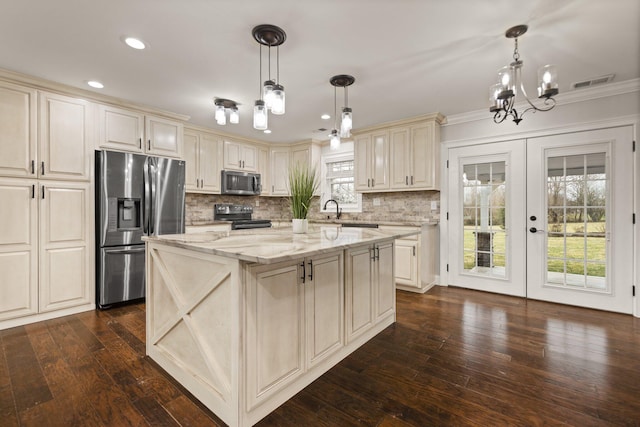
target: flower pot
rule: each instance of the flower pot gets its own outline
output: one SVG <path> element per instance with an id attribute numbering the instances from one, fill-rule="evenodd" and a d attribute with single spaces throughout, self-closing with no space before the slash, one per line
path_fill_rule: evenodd
<path id="1" fill-rule="evenodd" d="M 292 225 L 293 233 L 299 234 L 306 233 L 307 233 L 308 227 L 308 220 L 306 219 L 298 219 L 294 218 L 293 220 L 292 218 Z"/>

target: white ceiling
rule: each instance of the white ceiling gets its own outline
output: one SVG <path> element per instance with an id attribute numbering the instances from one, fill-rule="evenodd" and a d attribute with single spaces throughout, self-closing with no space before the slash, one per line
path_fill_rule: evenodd
<path id="1" fill-rule="evenodd" d="M 551 62 L 558 67 L 561 93 L 569 92 L 571 83 L 613 73 L 615 82 L 640 78 L 640 0 L 447 0 L 272 0 L 0 0 L 0 67 L 190 116 L 194 124 L 269 142 L 293 142 L 312 138 L 324 140 L 328 132 L 313 132 L 319 128 L 332 128 L 333 120 L 320 120 L 321 113 L 333 113 L 333 88 L 328 81 L 335 74 L 352 74 L 357 80 L 349 89 L 349 103 L 353 110 L 355 128 L 433 112 L 451 115 L 488 108 L 488 87 L 496 79 L 496 70 L 512 61 L 513 41 L 504 37 L 505 29 L 518 24 L 529 24 L 529 31 L 519 39 L 521 57 L 524 61 L 525 85 L 531 93 L 535 93 L 537 67 Z M 258 46 L 250 30 L 258 24 L 274 24 L 286 30 L 287 40 L 280 48 L 280 80 L 286 91 L 286 115 L 269 117 L 271 136 L 252 129 L 252 107 L 259 94 Z M 218 127 L 213 119 L 213 97 L 230 98 L 240 103 L 240 124 Z M 144 51 L 134 51 L 120 40 L 124 35 L 140 37 L 150 46 Z M 85 82 L 94 79 L 104 82 L 105 89 L 90 89 Z M 343 96 L 339 89 L 338 110 Z"/>

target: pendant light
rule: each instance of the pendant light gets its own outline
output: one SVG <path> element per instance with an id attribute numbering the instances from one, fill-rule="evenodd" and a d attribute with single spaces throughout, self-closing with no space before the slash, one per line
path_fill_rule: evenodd
<path id="1" fill-rule="evenodd" d="M 329 136 L 330 140 L 330 150 L 337 150 L 340 146 L 341 141 L 340 136 L 337 129 L 337 89 L 335 84 L 334 87 L 334 127 L 331 131 Z"/>
<path id="2" fill-rule="evenodd" d="M 330 82 L 335 88 L 340 87 L 344 87 L 344 104 L 342 111 L 339 137 L 346 138 L 351 137 L 352 123 L 352 109 L 348 105 L 348 86 L 352 85 L 355 81 L 354 77 L 350 75 L 336 75 L 331 78 Z M 336 96 L 334 92 L 334 105 Z"/>
<path id="3" fill-rule="evenodd" d="M 268 111 L 270 110 L 273 114 L 280 115 L 285 114 L 285 97 L 284 86 L 281 85 L 279 79 L 279 47 L 286 39 L 286 32 L 277 26 L 266 24 L 253 27 L 252 33 L 253 37 L 260 45 L 260 99 L 256 101 L 254 108 L 254 128 L 260 130 L 266 130 L 268 125 Z M 268 80 L 262 82 L 262 46 L 268 46 Z M 271 79 L 271 47 L 276 47 L 276 56 L 277 72 L 275 81 Z"/>
<path id="4" fill-rule="evenodd" d="M 549 111 L 557 104 L 553 98 L 558 92 L 557 71 L 554 65 L 545 65 L 538 70 L 538 98 L 545 100 L 541 104 L 535 105 L 527 95 L 521 77 L 523 64 L 518 49 L 518 37 L 526 33 L 528 25 L 519 25 L 506 30 L 505 37 L 514 39 L 515 45 L 513 56 L 514 61 L 498 71 L 498 83 L 491 86 L 489 91 L 490 103 L 490 112 L 494 113 L 494 123 L 502 123 L 508 116 L 512 116 L 514 123 L 519 124 L 523 116 L 527 111 Z M 519 113 L 515 108 L 516 98 L 518 94 L 518 87 L 530 107 Z"/>

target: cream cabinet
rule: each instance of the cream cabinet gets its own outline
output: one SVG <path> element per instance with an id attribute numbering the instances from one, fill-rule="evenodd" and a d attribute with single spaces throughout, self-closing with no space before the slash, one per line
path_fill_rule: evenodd
<path id="1" fill-rule="evenodd" d="M 253 145 L 231 141 L 224 141 L 224 169 L 238 170 L 250 172 L 258 172 L 258 148 Z"/>
<path id="2" fill-rule="evenodd" d="M 322 256 L 272 265 L 256 265 L 249 267 L 249 280 L 247 292 L 247 316 L 253 321 L 247 322 L 247 406 L 250 411 L 302 376 L 306 371 L 344 347 L 343 283 L 342 252 Z"/>
<path id="3" fill-rule="evenodd" d="M 354 140 L 354 149 L 355 187 L 356 191 L 367 192 L 380 191 L 389 189 L 389 131 L 379 131 L 356 136 Z"/>
<path id="4" fill-rule="evenodd" d="M 231 231 L 231 223 L 226 223 L 222 224 L 217 224 L 199 225 L 185 226 L 185 233 L 188 234 L 207 232 L 226 232 Z"/>
<path id="5" fill-rule="evenodd" d="M 412 240 L 406 239 L 398 239 L 396 242 L 395 265 L 396 270 L 395 275 L 396 284 L 408 286 L 415 288 L 420 288 L 419 277 L 419 243 L 417 239 Z"/>
<path id="6" fill-rule="evenodd" d="M 0 321 L 31 315 L 82 306 L 90 309 L 94 301 L 93 189 L 91 183 L 0 178 L 0 199 L 4 201 L 0 207 L 0 276 L 4 278 L 0 283 Z"/>
<path id="7" fill-rule="evenodd" d="M 321 154 L 322 150 L 321 145 L 315 142 L 307 142 L 298 144 L 291 146 L 291 153 L 290 157 L 291 165 L 299 164 L 314 167 L 319 171 L 320 169 Z"/>
<path id="8" fill-rule="evenodd" d="M 87 101 L 67 96 L 33 90 L 26 87 L 2 82 L 0 86 L 0 175 L 4 176 L 88 181 L 91 176 L 93 117 L 92 111 L 93 105 Z"/>
<path id="9" fill-rule="evenodd" d="M 285 196 L 289 195 L 288 173 L 290 164 L 290 149 L 287 147 L 278 147 L 280 146 L 270 148 L 270 168 L 271 172 L 270 177 L 270 195 Z"/>
<path id="10" fill-rule="evenodd" d="M 370 329 L 376 323 L 395 312 L 394 248 L 393 241 L 346 250 L 345 258 L 345 284 L 346 342 L 351 342 Z"/>
<path id="11" fill-rule="evenodd" d="M 167 157 L 183 158 L 183 126 L 181 122 L 151 115 L 145 115 L 140 112 L 101 104 L 98 108 L 98 141 L 97 148 L 115 150 Z"/>
<path id="12" fill-rule="evenodd" d="M 390 131 L 391 139 L 391 188 L 401 190 L 439 190 L 439 140 L 436 122 L 430 121 L 412 126 L 395 128 Z"/>
<path id="13" fill-rule="evenodd" d="M 0 81 L 0 176 L 27 177 L 35 176 L 36 172 L 37 140 L 37 90 Z"/>
<path id="14" fill-rule="evenodd" d="M 189 129 L 185 129 L 184 134 L 184 158 L 186 162 L 185 178 L 186 184 L 186 191 L 194 193 L 208 193 L 213 194 L 220 193 L 220 187 L 221 177 L 220 173 L 222 164 L 222 140 L 216 135 Z"/>
<path id="15" fill-rule="evenodd" d="M 258 163 L 259 167 L 258 171 L 261 175 L 261 195 L 265 196 L 271 194 L 271 169 L 269 153 L 269 148 L 265 146 L 259 147 L 258 153 L 259 159 Z"/>

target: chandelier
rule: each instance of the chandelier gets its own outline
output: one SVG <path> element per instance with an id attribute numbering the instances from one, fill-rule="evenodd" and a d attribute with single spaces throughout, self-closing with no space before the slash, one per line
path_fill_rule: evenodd
<path id="1" fill-rule="evenodd" d="M 233 124 L 239 124 L 239 114 L 237 104 L 236 102 L 228 99 L 220 98 L 214 98 L 215 112 L 215 120 L 218 125 L 226 125 L 226 111 L 229 110 L 229 122 Z"/>
<path id="2" fill-rule="evenodd" d="M 260 92 L 260 99 L 256 100 L 254 108 L 254 128 L 258 130 L 266 130 L 268 127 L 268 112 L 277 115 L 281 115 L 285 113 L 285 91 L 279 80 L 279 47 L 286 39 L 286 32 L 277 26 L 266 24 L 253 27 L 252 34 L 254 38 L 260 45 L 260 68 L 259 72 Z M 262 82 L 262 46 L 268 46 L 268 80 Z M 272 81 L 271 74 L 271 47 L 276 47 L 276 79 Z"/>
<path id="3" fill-rule="evenodd" d="M 520 123 L 524 114 L 529 111 L 550 111 L 556 104 L 553 96 L 558 94 L 557 71 L 555 65 L 546 65 L 539 68 L 538 73 L 538 98 L 545 100 L 537 106 L 527 96 L 521 77 L 521 72 L 523 64 L 518 49 L 518 37 L 526 33 L 528 25 L 519 25 L 506 30 L 505 37 L 514 39 L 515 45 L 513 56 L 514 61 L 498 71 L 498 83 L 490 87 L 490 112 L 494 113 L 494 123 L 500 123 L 510 116 L 516 124 Z M 530 107 L 519 113 L 515 107 L 515 100 L 518 93 L 518 87 Z"/>
<path id="4" fill-rule="evenodd" d="M 334 88 L 334 128 L 329 135 L 330 139 L 330 145 L 331 149 L 337 149 L 340 144 L 340 138 L 347 138 L 351 136 L 352 124 L 352 109 L 348 105 L 348 86 L 352 85 L 355 81 L 355 77 L 348 75 L 337 75 L 330 78 L 330 83 Z M 337 87 L 343 87 L 345 96 L 344 105 L 342 109 L 340 129 L 338 132 L 337 117 Z"/>

